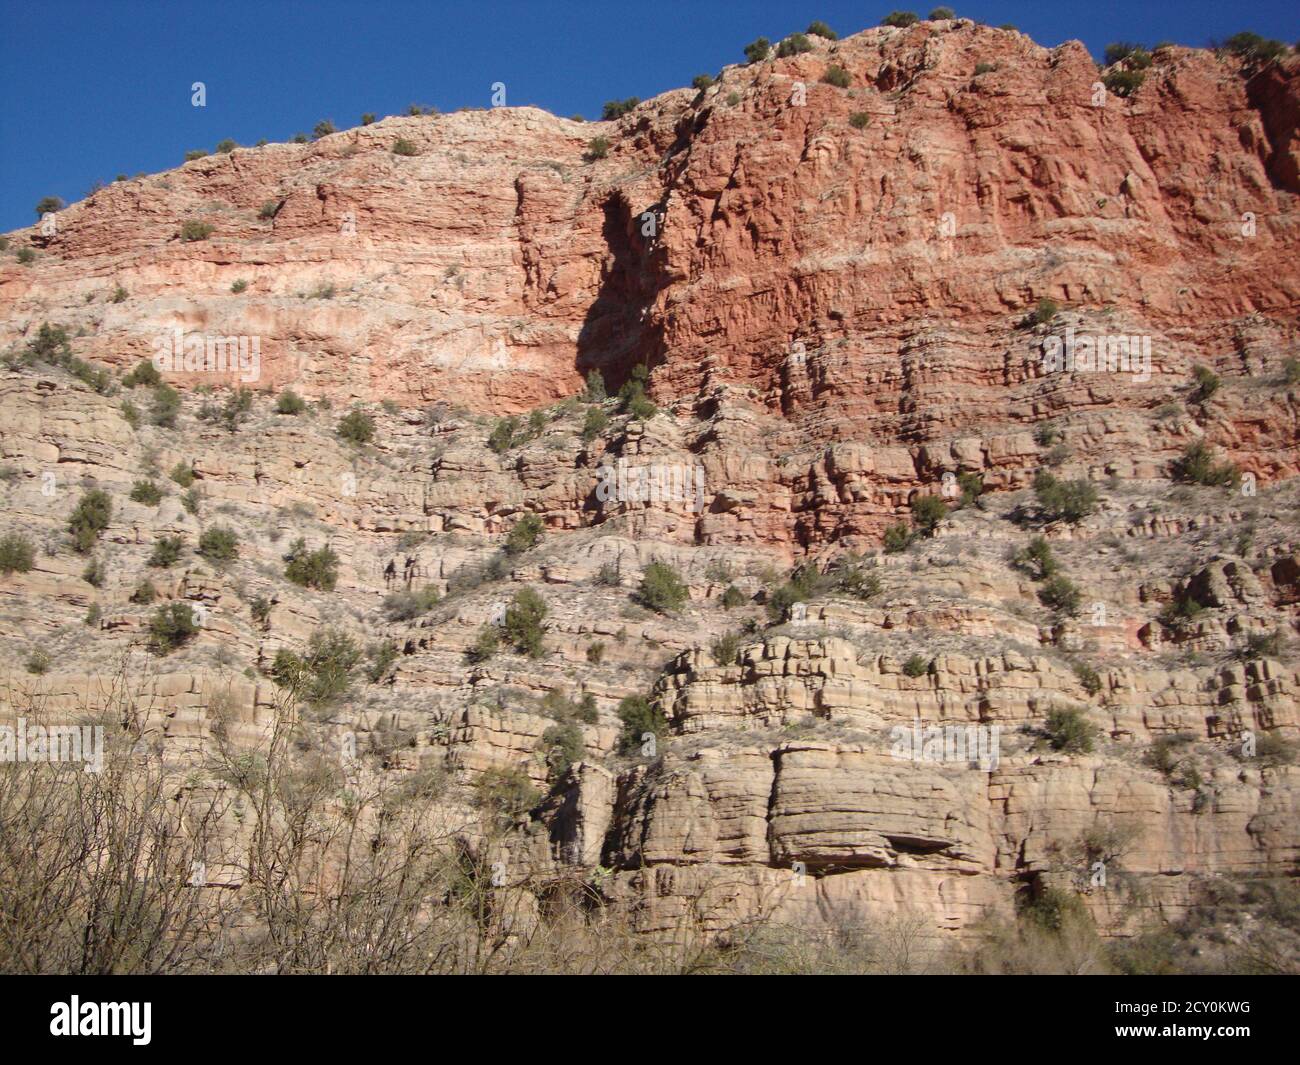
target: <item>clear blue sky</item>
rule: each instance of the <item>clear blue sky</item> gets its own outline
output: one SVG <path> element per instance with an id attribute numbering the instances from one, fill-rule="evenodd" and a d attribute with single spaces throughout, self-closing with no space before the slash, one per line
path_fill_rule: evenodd
<path id="1" fill-rule="evenodd" d="M 761 35 L 774 40 L 820 17 L 844 36 L 875 24 L 896 5 L 858 0 L 672 0 L 597 3 L 586 0 L 321 0 L 314 2 L 227 0 L 0 0 L 0 231 L 33 223 L 36 200 L 56 194 L 70 203 L 85 196 L 93 182 L 178 166 L 188 148 L 212 148 L 221 138 L 284 140 L 329 116 L 340 129 L 357 124 L 361 112 L 400 113 L 413 101 L 445 109 L 488 105 L 492 82 L 506 83 L 508 105 L 532 104 L 558 113 L 596 116 L 607 98 L 649 97 L 741 59 L 744 44 Z M 1246 28 L 1294 44 L 1300 35 L 1297 0 L 1145 0 L 1065 3 L 1024 0 L 951 1 L 958 15 L 998 25 L 1010 22 L 1047 47 L 1078 37 L 1098 57 L 1109 40 L 1172 41 L 1198 46 Z M 207 107 L 190 106 L 192 82 L 207 83 Z M 913 8 L 923 17 L 935 4 L 927 2 Z"/>

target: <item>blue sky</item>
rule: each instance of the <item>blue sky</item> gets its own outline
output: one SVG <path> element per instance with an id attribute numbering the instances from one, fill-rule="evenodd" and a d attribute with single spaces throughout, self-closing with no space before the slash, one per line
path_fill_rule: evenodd
<path id="1" fill-rule="evenodd" d="M 743 45 L 761 35 L 774 40 L 820 18 L 844 36 L 876 24 L 894 5 L 851 0 L 665 0 L 617 3 L 480 0 L 321 0 L 311 3 L 282 0 L 158 0 L 0 0 L 0 231 L 33 223 L 33 205 L 45 194 L 80 200 L 95 181 L 171 168 L 192 148 L 211 148 L 222 138 L 284 140 L 328 117 L 341 129 L 358 123 L 361 112 L 399 113 L 414 101 L 444 110 L 489 104 L 492 82 L 505 82 L 510 105 L 532 104 L 562 114 L 598 115 L 604 100 L 636 95 L 644 99 L 742 59 Z M 1300 37 L 1296 0 L 1259 0 L 1237 5 L 1215 0 L 1052 3 L 994 1 L 950 4 L 958 14 L 998 25 L 1010 22 L 1047 47 L 1078 37 L 1099 57 L 1107 41 L 1171 41 L 1198 46 L 1246 28 L 1293 43 Z M 207 85 L 207 107 L 190 106 L 190 85 L 199 80 Z M 935 4 L 915 8 L 923 17 Z"/>

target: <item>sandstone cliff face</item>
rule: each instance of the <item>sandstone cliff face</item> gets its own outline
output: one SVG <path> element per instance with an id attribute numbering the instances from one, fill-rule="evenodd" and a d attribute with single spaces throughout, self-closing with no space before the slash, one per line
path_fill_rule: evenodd
<path id="1" fill-rule="evenodd" d="M 0 378 L 4 526 L 38 545 L 31 570 L 0 576 L 5 705 L 73 716 L 129 700 L 129 723 L 183 772 L 202 776 L 217 740 L 255 748 L 285 709 L 272 664 L 327 627 L 398 652 L 368 683 L 359 666 L 347 697 L 301 714 L 320 750 L 357 749 L 372 780 L 438 773 L 469 844 L 543 883 L 578 876 L 652 932 L 691 917 L 719 930 L 748 915 L 813 926 L 919 914 L 928 930 L 966 934 L 988 916 L 1011 918 L 1018 892 L 1051 884 L 1079 892 L 1105 932 L 1127 934 L 1186 912 L 1207 879 L 1293 873 L 1299 856 L 1298 771 L 1284 743 L 1299 736 L 1297 493 L 1296 290 L 1298 65 L 1291 59 L 1252 74 L 1207 52 L 1163 48 L 1134 97 L 1096 96 L 1097 69 L 1077 43 L 1046 51 L 1020 35 L 957 21 L 869 31 L 792 58 L 727 69 L 712 89 L 667 93 L 615 123 L 580 124 L 528 109 L 391 119 L 305 144 L 243 149 L 107 188 L 11 241 L 39 249 L 34 264 L 0 261 L 0 346 L 18 356 L 45 321 L 62 323 L 78 357 L 125 371 L 172 333 L 258 338 L 257 397 L 233 433 L 215 416 L 240 374 L 167 373 L 185 395 L 175 427 L 150 424 L 148 389 L 97 392 L 45 361 L 12 357 Z M 879 589 L 863 598 L 824 586 L 784 620 L 765 611 L 792 562 L 827 563 L 863 553 Z M 1117 335 L 1149 338 L 1151 372 L 1048 372 L 1041 356 L 1053 340 Z M 466 655 L 526 584 L 549 608 L 542 654 Z M 641 364 L 660 412 L 642 419 L 600 403 L 609 426 L 584 433 L 583 376 L 595 368 L 616 388 Z M 515 768 L 538 796 L 504 836 L 483 822 L 474 787 L 489 771 Z M 1039 531 L 1083 596 L 1073 613 L 1044 605 L 1041 584 L 1008 560 Z M 912 757 L 900 738 L 934 727 L 997 729 L 996 759 Z M 1043 469 L 1097 487 L 1097 510 L 1076 522 L 1041 520 L 1029 486 Z M 146 578 L 160 601 L 201 607 L 201 631 L 169 656 L 144 650 L 153 605 L 135 595 Z M 110 491 L 114 512 L 91 554 L 103 568 L 93 583 L 65 531 L 75 501 L 93 485 Z M 1247 475 L 1239 489 L 1170 484 L 1176 459 L 1200 440 Z M 667 499 L 599 491 L 618 466 L 688 471 L 693 491 Z M 284 580 L 284 556 L 297 538 L 338 553 L 337 587 L 315 591 Z M 886 554 L 881 534 L 928 493 L 953 504 L 931 537 Z M 652 561 L 676 567 L 689 593 L 679 612 L 646 610 L 632 596 Z M 620 742 L 619 700 L 644 694 L 667 726 L 650 744 Z M 1060 711 L 1077 711 L 1099 734 L 1092 752 L 1054 750 L 1043 730 Z M 239 558 L 221 565 L 193 554 L 201 532 L 216 524 L 238 531 Z M 374 443 L 348 446 L 334 428 L 354 401 L 375 417 Z M 544 522 L 539 546 L 502 556 L 502 539 L 526 513 Z M 557 718 L 575 725 L 579 745 L 567 770 L 547 764 Z M 401 617 L 382 597 L 429 586 L 442 601 Z M 496 416 L 538 413 L 520 439 L 491 446 Z M 176 565 L 147 564 L 163 535 L 186 542 Z M 297 416 L 272 409 L 284 386 L 314 402 Z M 981 476 L 984 494 L 958 506 L 958 474 Z M 142 477 L 164 487 L 159 504 L 128 499 Z M 1196 391 L 1194 364 L 1222 375 L 1217 391 Z M 1063 308 L 1037 325 L 1022 322 L 1041 298 Z M 213 225 L 207 240 L 179 240 L 186 219 Z M 819 80 L 831 63 L 850 73 L 847 90 Z M 595 135 L 611 140 L 607 159 L 585 157 Z M 195 479 L 191 496 L 166 477 L 178 467 Z M 51 655 L 43 674 L 22 667 L 36 649 Z M 558 695 L 596 707 L 572 719 Z"/>

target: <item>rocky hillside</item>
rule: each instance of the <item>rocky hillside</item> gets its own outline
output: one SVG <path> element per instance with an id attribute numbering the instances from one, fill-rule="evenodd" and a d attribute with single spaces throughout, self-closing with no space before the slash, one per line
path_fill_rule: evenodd
<path id="1" fill-rule="evenodd" d="M 934 942 L 968 943 L 1025 913 L 1085 911 L 1104 937 L 1132 939 L 1190 925 L 1211 901 L 1295 875 L 1300 854 L 1300 658 L 1300 484 L 1300 63 L 1161 47 L 1130 94 L 1075 41 L 1049 51 L 1017 33 L 954 20 L 881 28 L 724 71 L 709 87 L 667 93 L 610 122 L 579 123 L 527 108 L 388 118 L 306 143 L 237 148 L 106 187 L 9 239 L 0 259 L 0 629 L 5 713 L 102 720 L 139 758 L 157 756 L 182 794 L 232 795 L 230 764 L 292 727 L 298 748 L 336 775 L 329 802 L 365 787 L 424 785 L 515 921 L 542 922 L 560 884 L 626 916 L 636 931 L 731 931 L 748 918 L 807 931 L 896 924 Z M 247 884 L 252 817 L 227 822 L 201 877 L 213 891 Z M 1208 952 L 1250 943 L 1249 919 Z M 1267 964 L 1296 965 L 1295 941 L 1284 939 Z"/>

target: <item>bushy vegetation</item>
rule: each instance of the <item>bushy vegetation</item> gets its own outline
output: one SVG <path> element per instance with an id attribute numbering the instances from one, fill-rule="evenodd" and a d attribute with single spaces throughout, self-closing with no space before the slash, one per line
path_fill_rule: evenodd
<path id="1" fill-rule="evenodd" d="M 0 575 L 8 575 L 12 573 L 27 573 L 33 568 L 35 555 L 34 547 L 30 539 L 22 534 L 11 532 L 0 538 Z"/>
<path id="2" fill-rule="evenodd" d="M 163 497 L 163 490 L 151 479 L 142 479 L 134 482 L 129 497 L 131 501 L 149 506 L 157 506 Z"/>
<path id="3" fill-rule="evenodd" d="M 1041 536 L 1034 536 L 1026 547 L 1014 553 L 1012 557 L 1012 564 L 1036 581 L 1041 581 L 1055 576 L 1059 571 L 1059 564 L 1045 538 Z"/>
<path id="4" fill-rule="evenodd" d="M 667 721 L 657 703 L 653 703 L 641 696 L 629 696 L 621 700 L 615 711 L 622 725 L 618 743 L 619 753 L 629 754 L 639 751 L 646 733 L 656 737 L 663 736 L 667 731 Z"/>
<path id="5" fill-rule="evenodd" d="M 1026 325 L 1031 326 L 1045 325 L 1051 322 L 1059 312 L 1059 306 L 1055 301 L 1046 297 L 1039 299 L 1034 309 L 1028 313 L 1024 321 Z"/>
<path id="6" fill-rule="evenodd" d="M 158 568 L 168 568 L 179 560 L 184 549 L 184 541 L 180 535 L 170 534 L 164 534 L 155 540 L 152 552 L 146 561 L 147 566 Z"/>
<path id="7" fill-rule="evenodd" d="M 785 58 L 813 51 L 814 47 L 812 43 L 804 33 L 795 33 L 784 39 L 779 44 L 776 51 L 777 58 Z"/>
<path id="8" fill-rule="evenodd" d="M 881 19 L 880 25 L 884 26 L 903 27 L 907 27 L 913 25 L 919 21 L 918 17 L 915 13 L 908 11 L 894 11 Z"/>
<path id="9" fill-rule="evenodd" d="M 588 161 L 594 161 L 604 159 L 608 157 L 610 146 L 610 142 L 608 138 L 604 136 L 595 136 L 589 140 L 585 156 Z"/>
<path id="10" fill-rule="evenodd" d="M 405 157 L 411 157 L 419 155 L 419 151 L 416 145 L 406 138 L 398 137 L 394 141 L 391 147 L 392 154 Z"/>
<path id="11" fill-rule="evenodd" d="M 333 591 L 337 581 L 338 555 L 327 545 L 310 552 L 303 537 L 294 541 L 285 557 L 286 564 L 285 575 L 288 580 L 301 586 L 326 591 Z"/>
<path id="12" fill-rule="evenodd" d="M 1045 725 L 1045 732 L 1052 748 L 1061 752 L 1074 754 L 1091 753 L 1094 749 L 1098 729 L 1087 718 L 1081 710 L 1074 708 L 1055 708 L 1048 713 Z"/>
<path id="13" fill-rule="evenodd" d="M 616 120 L 633 111 L 642 102 L 636 97 L 630 97 L 622 100 L 613 100 L 605 102 L 602 109 L 602 120 Z"/>
<path id="14" fill-rule="evenodd" d="M 548 611 L 543 598 L 532 587 L 525 587 L 516 593 L 512 602 L 506 609 L 502 626 L 503 635 L 517 652 L 536 659 L 542 655 L 545 630 L 543 623 Z"/>
<path id="15" fill-rule="evenodd" d="M 190 219 L 182 223 L 179 233 L 180 239 L 185 242 L 194 242 L 206 240 L 214 232 L 214 228 L 211 224 L 195 219 Z"/>
<path id="16" fill-rule="evenodd" d="M 913 534 L 906 524 L 900 522 L 893 524 L 886 528 L 883 540 L 883 546 L 886 553 L 891 554 L 902 553 L 912 544 Z"/>
<path id="17" fill-rule="evenodd" d="M 1036 499 L 1047 521 L 1065 521 L 1076 523 L 1094 512 L 1097 504 L 1097 492 L 1087 480 L 1062 481 L 1046 471 L 1040 471 L 1035 478 L 1033 484 Z"/>
<path id="18" fill-rule="evenodd" d="M 771 43 L 766 37 L 760 37 L 743 48 L 747 64 L 751 65 L 766 60 L 771 52 Z"/>
<path id="19" fill-rule="evenodd" d="M 336 432 L 340 439 L 356 445 L 361 445 L 369 443 L 374 439 L 375 431 L 375 423 L 373 417 L 357 407 L 355 407 L 339 421 Z"/>
<path id="20" fill-rule="evenodd" d="M 285 389 L 277 398 L 275 409 L 276 413 L 295 416 L 304 412 L 307 406 L 306 401 L 291 389 Z"/>
<path id="21" fill-rule="evenodd" d="M 199 630 L 190 603 L 181 601 L 175 601 L 159 607 L 151 617 L 148 628 L 150 649 L 160 655 L 165 655 L 177 649 L 194 637 Z"/>
<path id="22" fill-rule="evenodd" d="M 439 603 L 440 597 L 436 589 L 431 584 L 417 591 L 400 591 L 389 594 L 384 598 L 381 609 L 389 621 L 409 621 L 426 613 Z"/>
<path id="23" fill-rule="evenodd" d="M 199 541 L 198 554 L 214 564 L 223 565 L 235 560 L 239 553 L 239 538 L 233 530 L 225 526 L 212 526 L 202 531 Z"/>
<path id="24" fill-rule="evenodd" d="M 687 600 L 689 593 L 687 587 L 676 570 L 665 562 L 653 561 L 645 568 L 637 593 L 637 600 L 646 607 L 662 614 L 672 614 L 680 610 Z"/>
<path id="25" fill-rule="evenodd" d="M 852 79 L 848 71 L 837 65 L 833 64 L 828 67 L 820 79 L 822 83 L 831 85 L 840 88 L 848 88 Z"/>
<path id="26" fill-rule="evenodd" d="M 926 674 L 929 670 L 929 661 L 919 654 L 913 654 L 903 663 L 902 670 L 905 675 L 911 678 L 917 678 Z"/>
<path id="27" fill-rule="evenodd" d="M 838 34 L 823 21 L 819 20 L 814 20 L 807 28 L 805 33 L 811 36 L 817 36 L 827 40 L 833 41 L 838 40 Z"/>
<path id="28" fill-rule="evenodd" d="M 271 668 L 272 679 L 279 685 L 317 705 L 325 705 L 343 695 L 351 685 L 352 673 L 363 657 L 360 649 L 352 638 L 338 629 L 324 628 L 313 633 L 304 653 L 300 655 L 284 647 L 278 651 Z"/>
<path id="29" fill-rule="evenodd" d="M 68 520 L 68 528 L 74 550 L 84 554 L 92 550 L 100 535 L 110 524 L 112 513 L 112 505 L 110 497 L 104 490 L 92 489 L 83 493 Z"/>
<path id="30" fill-rule="evenodd" d="M 1122 98 L 1129 97 L 1140 88 L 1145 79 L 1145 71 L 1117 68 L 1109 71 L 1103 76 L 1102 81 L 1107 90 Z"/>
<path id="31" fill-rule="evenodd" d="M 1038 598 L 1043 605 L 1062 614 L 1073 617 L 1078 614 L 1082 600 L 1082 593 L 1075 584 L 1063 575 L 1058 574 L 1044 580 L 1038 590 Z"/>
<path id="32" fill-rule="evenodd" d="M 1193 369 L 1193 375 L 1195 386 L 1190 397 L 1193 402 L 1203 403 L 1216 394 L 1221 386 L 1221 378 L 1209 368 L 1198 363 Z"/>
<path id="33" fill-rule="evenodd" d="M 934 495 L 917 495 L 911 502 L 910 506 L 913 524 L 920 533 L 926 536 L 933 536 L 939 523 L 947 516 L 948 510 L 947 506 L 941 497 Z"/>
<path id="34" fill-rule="evenodd" d="M 1235 488 L 1240 485 L 1241 471 L 1231 462 L 1216 462 L 1211 448 L 1202 440 L 1197 440 L 1188 445 L 1179 459 L 1175 461 L 1173 469 L 1175 478 L 1179 481 L 1207 486 L 1217 486 Z"/>
<path id="35" fill-rule="evenodd" d="M 1287 46 L 1279 40 L 1265 38 L 1251 31 L 1243 31 L 1233 35 L 1223 42 L 1222 48 L 1228 52 L 1252 63 L 1268 62 L 1286 56 Z"/>
<path id="36" fill-rule="evenodd" d="M 589 443 L 603 435 L 609 425 L 609 418 L 599 406 L 592 406 L 587 409 L 584 420 L 581 436 L 583 442 Z"/>
<path id="37" fill-rule="evenodd" d="M 515 556 L 520 555 L 536 546 L 542 536 L 544 526 L 541 517 L 531 512 L 521 517 L 512 528 L 505 541 L 504 549 L 508 555 Z"/>

